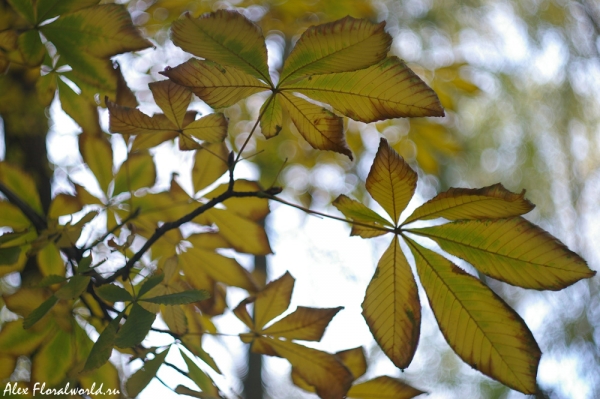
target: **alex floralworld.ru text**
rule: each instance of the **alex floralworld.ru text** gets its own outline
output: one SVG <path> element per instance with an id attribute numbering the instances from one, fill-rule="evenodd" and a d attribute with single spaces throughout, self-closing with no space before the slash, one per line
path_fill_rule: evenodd
<path id="1" fill-rule="evenodd" d="M 119 390 L 116 389 L 112 390 L 107 388 L 106 392 L 103 388 L 103 382 L 97 389 L 95 383 L 89 388 L 70 387 L 70 383 L 68 381 L 63 388 L 50 388 L 46 389 L 46 383 L 42 383 L 36 382 L 31 391 L 32 396 L 41 395 L 109 395 L 120 394 Z M 10 395 L 27 395 L 31 392 L 29 387 L 19 387 L 16 382 L 12 383 L 8 382 L 3 391 L 3 396 Z"/>

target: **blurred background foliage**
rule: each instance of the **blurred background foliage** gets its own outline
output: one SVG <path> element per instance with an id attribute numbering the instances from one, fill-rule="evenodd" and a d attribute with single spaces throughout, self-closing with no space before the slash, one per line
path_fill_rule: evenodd
<path id="1" fill-rule="evenodd" d="M 253 0 L 225 1 L 203 0 L 133 0 L 117 2 L 126 4 L 135 23 L 153 42 L 156 48 L 117 57 L 126 80 L 146 112 L 156 112 L 146 83 L 163 78 L 157 72 L 185 61 L 185 55 L 168 40 L 169 25 L 185 11 L 195 16 L 222 8 L 237 9 L 260 26 L 267 40 L 271 67 L 274 76 L 301 33 L 309 26 L 349 16 L 387 22 L 387 29 L 394 37 L 392 53 L 404 59 L 438 94 L 447 114 L 444 118 L 387 121 L 368 125 L 347 120 L 347 138 L 356 162 L 334 153 L 316 151 L 298 137 L 289 121 L 278 137 L 268 141 L 258 134 L 251 139 L 246 152 L 253 170 L 264 186 L 283 185 L 285 196 L 306 206 L 322 210 L 341 192 L 368 201 L 363 183 L 381 135 L 420 172 L 419 193 L 424 200 L 449 187 L 480 187 L 500 182 L 516 193 L 525 188 L 536 209 L 528 216 L 588 260 L 592 270 L 600 266 L 600 155 L 600 5 L 590 0 L 453 1 L 449 0 Z M 488 284 L 524 316 L 544 352 L 540 373 L 541 397 L 600 398 L 600 298 L 598 277 L 556 293 L 531 292 L 501 285 L 488 278 Z M 47 58 L 42 65 L 14 54 L 14 40 L 0 33 L 0 113 L 3 123 L 5 157 L 35 174 L 45 208 L 49 204 L 51 184 L 54 191 L 82 161 L 77 157 L 53 154 L 52 144 L 60 141 L 47 133 L 52 124 L 48 107 L 56 88 L 40 80 L 50 70 L 69 74 Z M 516 393 L 467 369 L 445 345 L 438 332 L 424 326 L 421 341 L 431 348 L 403 376 L 424 390 L 442 392 L 439 397 L 519 397 Z M 230 123 L 230 148 L 240 148 L 252 127 L 262 102 L 258 94 L 226 110 Z M 0 0 L 0 30 L 21 28 L 28 24 L 13 14 L 8 0 Z M 278 382 L 265 376 L 266 397 L 279 397 L 282 389 Z M 384 356 L 371 347 L 371 362 L 385 362 Z M 85 107 L 95 108 L 100 102 L 88 95 Z M 50 146 L 50 169 L 46 163 L 46 143 Z M 209 109 L 198 101 L 195 106 L 204 113 Z M 82 96 L 94 91 L 81 85 Z M 77 77 L 67 77 L 77 85 Z"/>

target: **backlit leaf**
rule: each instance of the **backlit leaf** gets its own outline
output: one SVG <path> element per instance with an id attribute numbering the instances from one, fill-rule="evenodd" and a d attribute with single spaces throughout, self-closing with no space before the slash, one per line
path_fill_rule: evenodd
<path id="1" fill-rule="evenodd" d="M 452 348 L 463 360 L 476 369 L 512 388 L 526 394 L 536 393 L 536 374 L 541 353 L 531 333 L 520 316 L 492 291 L 477 279 L 456 266 L 452 262 L 412 241 L 407 240 L 415 259 L 418 273 L 433 312 L 444 336 Z"/>
<path id="2" fill-rule="evenodd" d="M 374 24 L 364 19 L 356 19 L 348 16 L 340 20 L 308 28 L 298 41 L 284 65 L 280 80 L 280 84 L 291 78 L 305 75 L 349 71 L 365 68 L 385 58 L 392 42 L 391 36 L 384 31 L 385 23 Z"/>
<path id="3" fill-rule="evenodd" d="M 403 224 L 409 223 L 416 220 L 428 220 L 442 217 L 449 220 L 470 219 L 494 219 L 514 217 L 527 213 L 533 209 L 534 205 L 524 198 L 525 191 L 518 195 L 507 190 L 500 184 L 490 186 L 479 189 L 451 188 L 445 192 L 441 193 L 418 208 L 409 216 Z"/>
<path id="4" fill-rule="evenodd" d="M 261 334 L 297 340 L 316 341 L 320 341 L 327 327 L 331 320 L 343 307 L 331 308 L 311 308 L 299 306 L 295 311 L 282 319 L 276 322 L 269 327 L 261 331 Z"/>
<path id="5" fill-rule="evenodd" d="M 271 138 L 279 134 L 282 129 L 283 123 L 283 110 L 280 97 L 274 92 L 263 105 L 260 112 L 261 117 L 260 122 L 261 131 L 266 138 Z"/>
<path id="6" fill-rule="evenodd" d="M 105 364 L 109 359 L 113 349 L 114 343 L 121 318 L 120 314 L 119 316 L 111 321 L 105 328 L 99 336 L 97 340 L 94 344 L 86 361 L 83 372 L 91 371 Z"/>
<path id="7" fill-rule="evenodd" d="M 174 126 L 180 129 L 183 128 L 183 121 L 189 104 L 192 98 L 192 93 L 186 88 L 167 80 L 163 80 L 165 81 L 153 82 L 148 85 L 152 93 L 154 100 Z"/>
<path id="8" fill-rule="evenodd" d="M 346 218 L 361 224 L 352 224 L 351 235 L 357 235 L 365 238 L 369 238 L 379 236 L 387 233 L 390 231 L 385 229 L 385 226 L 392 226 L 391 223 L 372 210 L 361 203 L 342 194 L 332 203 Z"/>
<path id="9" fill-rule="evenodd" d="M 157 315 L 146 310 L 136 303 L 133 303 L 131 310 L 125 322 L 115 338 L 115 345 L 121 348 L 127 348 L 135 346 L 139 344 L 144 340 L 150 329 Z"/>
<path id="10" fill-rule="evenodd" d="M 121 165 L 114 177 L 114 185 L 112 197 L 124 192 L 134 192 L 141 188 L 152 187 L 156 180 L 156 168 L 151 155 L 145 152 L 143 153 L 129 154 L 128 158 Z"/>
<path id="11" fill-rule="evenodd" d="M 60 193 L 54 197 L 50 206 L 48 217 L 58 219 L 58 217 L 75 213 L 81 210 L 84 205 L 77 196 L 75 196 L 63 193 Z"/>
<path id="12" fill-rule="evenodd" d="M 289 307 L 291 296 L 295 280 L 288 271 L 278 279 L 273 281 L 268 284 L 256 295 L 256 299 L 254 303 L 254 321 L 256 330 L 260 330 L 270 321 L 284 312 Z"/>
<path id="13" fill-rule="evenodd" d="M 137 396 L 148 384 L 156 375 L 157 371 L 163 363 L 169 351 L 169 348 L 154 356 L 152 360 L 145 361 L 143 367 L 134 373 L 127 381 L 125 385 L 128 395 L 133 398 Z"/>
<path id="14" fill-rule="evenodd" d="M 342 119 L 329 111 L 321 107 L 288 93 L 279 94 L 283 107 L 289 114 L 299 132 L 304 138 L 313 148 L 323 150 L 331 150 L 346 155 L 352 160 L 352 154 L 346 143 L 343 132 L 343 126 Z"/>
<path id="15" fill-rule="evenodd" d="M 28 30 L 19 35 L 18 40 L 18 45 L 24 61 L 29 66 L 37 66 L 41 64 L 47 51 L 41 41 L 39 33 L 37 30 Z"/>
<path id="16" fill-rule="evenodd" d="M 108 187 L 113 178 L 112 168 L 113 164 L 113 154 L 110 142 L 103 136 L 91 136 L 93 135 L 83 134 L 79 135 L 79 141 L 80 151 L 84 160 L 96 178 L 104 194 L 108 192 Z"/>
<path id="17" fill-rule="evenodd" d="M 594 271 L 590 270 L 585 261 L 544 230 L 534 225 L 522 218 L 491 220 L 476 220 L 458 221 L 428 228 L 413 229 L 409 231 L 432 238 L 446 251 L 467 261 L 483 273 L 497 279 L 520 287 L 536 289 L 560 290 L 584 278 L 589 278 L 595 275 Z"/>
<path id="18" fill-rule="evenodd" d="M 163 273 L 160 273 L 153 275 L 146 279 L 142 284 L 138 293 L 137 297 L 142 297 L 152 289 L 162 282 L 164 279 L 164 275 Z"/>
<path id="19" fill-rule="evenodd" d="M 112 90 L 116 90 L 116 80 L 110 66 L 109 58 L 117 54 L 144 49 L 151 46 L 151 43 L 144 39 L 132 24 L 130 14 L 123 5 L 105 4 L 86 8 L 67 14 L 62 15 L 54 22 L 41 26 L 40 30 L 56 47 L 62 58 L 77 72 L 78 76 L 84 78 L 88 82 Z"/>
<path id="20" fill-rule="evenodd" d="M 42 22 L 62 14 L 75 11 L 98 4 L 100 0 L 37 0 L 36 5 L 36 16 L 37 22 Z"/>
<path id="21" fill-rule="evenodd" d="M 28 329 L 36 323 L 50 311 L 58 301 L 58 298 L 53 295 L 47 299 L 38 307 L 35 309 L 24 319 L 23 326 L 24 329 Z"/>
<path id="22" fill-rule="evenodd" d="M 240 198 L 232 197 L 223 202 L 228 211 L 236 213 L 244 218 L 252 220 L 256 222 L 263 220 L 269 212 L 269 206 L 267 198 L 248 197 Z M 254 192 L 261 191 L 260 185 L 256 182 L 243 179 L 238 179 L 234 181 L 233 190 L 237 192 Z M 228 190 L 228 184 L 222 184 L 209 193 L 204 196 L 209 199 L 215 198 Z"/>
<path id="23" fill-rule="evenodd" d="M 221 108 L 230 106 L 249 96 L 269 89 L 269 86 L 243 71 L 232 67 L 223 66 L 207 60 L 191 59 L 176 67 L 166 69 L 161 74 L 166 76 L 174 82 L 189 89 L 201 99 L 213 108 Z"/>
<path id="24" fill-rule="evenodd" d="M 74 359 L 73 354 L 75 347 L 72 343 L 72 335 L 68 332 L 60 328 L 57 328 L 52 338 L 37 351 L 32 360 L 31 373 L 31 378 L 35 381 L 43 381 L 52 387 L 62 381 L 72 367 Z"/>
<path id="25" fill-rule="evenodd" d="M 207 144 L 197 151 L 195 155 L 194 165 L 192 169 L 192 181 L 196 192 L 200 191 L 216 181 L 220 177 L 228 170 L 227 159 L 229 151 L 225 143 L 218 143 L 216 144 Z"/>
<path id="26" fill-rule="evenodd" d="M 188 357 L 184 352 L 180 350 L 180 353 L 186 364 L 188 369 L 188 375 L 191 380 L 201 389 L 203 393 L 216 397 L 220 396 L 218 390 L 209 376 L 200 369 L 193 360 Z"/>
<path id="27" fill-rule="evenodd" d="M 260 29 L 254 24 L 237 12 L 226 10 L 219 10 L 213 13 L 203 15 L 197 19 L 192 18 L 188 12 L 180 19 L 174 22 L 172 26 L 171 37 L 174 43 L 185 51 L 225 66 L 231 66 L 239 69 L 266 82 L 270 82 L 270 78 L 267 63 L 267 52 L 264 38 Z"/>
<path id="28" fill-rule="evenodd" d="M 168 327 L 173 333 L 181 335 L 185 334 L 187 331 L 187 319 L 185 314 L 181 306 L 161 306 L 160 309 L 161 315 Z"/>
<path id="29" fill-rule="evenodd" d="M 17 320 L 11 321 L 4 323 L 0 332 L 0 353 L 4 354 L 17 356 L 30 354 L 44 341 L 49 329 L 47 328 L 41 329 L 35 328 L 24 330 L 24 319 L 19 319 Z"/>
<path id="30" fill-rule="evenodd" d="M 61 257 L 59 249 L 51 242 L 36 254 L 39 269 L 43 276 L 53 275 L 64 275 L 65 271 L 65 263 Z"/>
<path id="31" fill-rule="evenodd" d="M 390 57 L 373 66 L 358 71 L 311 76 L 293 84 L 287 85 L 284 89 L 297 91 L 313 99 L 330 104 L 336 110 L 353 119 L 367 123 L 385 119 L 408 117 L 443 116 L 444 112 L 434 91 L 429 87 L 397 57 Z"/>
<path id="32" fill-rule="evenodd" d="M 356 348 L 350 349 L 342 351 L 336 353 L 335 356 L 339 358 L 346 367 L 350 370 L 353 375 L 354 379 L 361 377 L 367 370 L 367 361 L 365 357 L 363 347 L 358 347 Z"/>
<path id="33" fill-rule="evenodd" d="M 184 134 L 209 143 L 219 143 L 223 141 L 227 135 L 227 120 L 222 113 L 213 113 L 196 120 L 185 126 L 182 133 Z"/>
<path id="34" fill-rule="evenodd" d="M 36 185 L 31 176 L 14 166 L 5 162 L 0 162 L 0 182 L 3 184 L 40 215 L 43 215 L 41 203 L 37 190 Z M 1 219 L 5 216 L 0 216 Z M 18 213 L 22 213 L 19 210 Z"/>
<path id="35" fill-rule="evenodd" d="M 381 376 L 352 386 L 348 392 L 347 397 L 353 399 L 409 399 L 424 393 L 397 379 L 386 376 Z"/>
<path id="36" fill-rule="evenodd" d="M 107 100 L 106 104 L 109 110 L 109 128 L 111 132 L 130 135 L 147 134 L 171 134 L 174 138 L 177 134 L 176 129 L 176 125 L 172 124 L 166 117 L 162 118 L 155 116 L 151 117 L 134 108 L 122 107 Z"/>
<path id="37" fill-rule="evenodd" d="M 178 305 L 192 303 L 201 301 L 209 298 L 210 294 L 204 290 L 190 290 L 181 292 L 168 294 L 154 297 L 141 299 L 141 301 L 149 302 L 154 303 L 165 305 Z"/>
<path id="38" fill-rule="evenodd" d="M 85 134 L 98 137 L 102 135 L 102 130 L 100 126 L 97 105 L 82 95 L 78 94 L 61 79 L 57 79 L 57 86 L 59 90 L 59 97 L 62 109 L 80 126 Z"/>
<path id="39" fill-rule="evenodd" d="M 397 152 L 390 147 L 386 139 L 381 138 L 379 147 L 366 181 L 366 186 L 367 190 L 371 195 L 384 209 L 392 219 L 394 223 L 398 222 L 402 211 L 406 208 L 415 191 L 417 180 L 417 175 Z"/>
<path id="40" fill-rule="evenodd" d="M 381 258 L 366 292 L 364 301 L 362 305 L 364 317 L 375 339 L 383 351 L 398 368 L 405 369 L 410 363 L 414 355 L 419 339 L 421 312 L 417 286 L 410 267 L 400 247 L 398 237 L 395 235 L 390 245 Z"/>
<path id="41" fill-rule="evenodd" d="M 259 342 L 264 341 L 280 356 L 288 360 L 301 377 L 309 384 L 315 387 L 317 394 L 324 399 L 339 399 L 344 397 L 350 386 L 353 380 L 351 372 L 333 355 L 287 341 L 259 337 L 255 341 Z"/>
<path id="42" fill-rule="evenodd" d="M 266 255 L 272 253 L 264 227 L 251 220 L 241 217 L 235 213 L 224 210 L 213 208 L 206 212 L 206 216 L 217 225 L 221 234 L 231 245 L 235 249 L 240 252 L 258 255 Z"/>

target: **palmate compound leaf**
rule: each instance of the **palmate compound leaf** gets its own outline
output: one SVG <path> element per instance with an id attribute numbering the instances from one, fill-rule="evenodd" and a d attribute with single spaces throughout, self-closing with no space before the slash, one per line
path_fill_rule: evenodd
<path id="1" fill-rule="evenodd" d="M 468 274 L 440 255 L 427 249 L 409 239 L 408 243 L 414 256 L 419 276 L 441 330 L 452 349 L 466 362 L 476 369 L 512 388 L 526 394 L 536 393 L 536 375 L 541 352 L 531 333 L 520 316 L 492 291 L 477 279 Z"/>
<path id="2" fill-rule="evenodd" d="M 149 84 L 157 105 L 166 113 L 149 116 L 134 108 L 120 106 L 106 99 L 106 104 L 109 110 L 109 128 L 111 132 L 127 135 L 141 135 L 150 134 L 160 138 L 151 144 L 156 145 L 163 141 L 179 136 L 179 146 L 181 150 L 191 150 L 201 148 L 199 140 L 209 143 L 219 143 L 225 139 L 227 132 L 227 121 L 221 113 L 210 114 L 194 121 L 194 114 L 186 111 L 191 99 L 191 92 L 186 88 L 167 80 Z"/>
<path id="3" fill-rule="evenodd" d="M 273 92 L 260 110 L 261 129 L 266 138 L 274 137 L 282 129 L 284 111 L 289 115 L 301 135 L 316 149 L 336 151 L 352 159 L 352 154 L 345 141 L 341 118 L 330 111 L 299 97 L 297 93 L 331 104 L 335 110 L 361 121 L 371 121 L 389 117 L 442 116 L 443 111 L 434 92 L 397 58 L 385 58 L 391 43 L 391 36 L 384 31 L 384 23 L 377 24 L 349 17 L 330 23 L 309 28 L 296 43 L 284 65 L 279 84 L 275 86 L 268 75 L 263 37 L 258 28 L 235 12 L 218 11 L 193 20 L 188 15 L 173 24 L 173 40 L 177 46 L 207 60 L 191 60 L 175 68 L 169 68 L 161 73 L 177 83 L 187 87 L 210 105 L 217 108 L 231 105 L 252 94 L 267 90 Z M 231 22 L 231 27 L 223 27 L 223 21 Z M 252 58 L 246 54 L 254 49 Z M 232 27 L 238 29 L 232 34 Z"/>
<path id="4" fill-rule="evenodd" d="M 544 230 L 519 217 L 506 219 L 492 220 L 463 220 L 432 227 L 407 230 L 432 239 L 446 251 L 469 262 L 481 272 L 494 278 L 520 287 L 542 290 L 559 290 L 573 284 L 581 279 L 593 277 L 596 273 L 589 269 L 585 261 Z"/>
<path id="5" fill-rule="evenodd" d="M 582 259 L 544 231 L 518 216 L 531 210 L 533 206 L 523 195 L 509 192 L 499 184 L 481 189 L 450 189 L 421 206 L 399 226 L 397 220 L 413 194 L 417 176 L 383 138 L 367 180 L 368 191 L 395 221 L 395 228 L 391 229 L 354 201 L 341 196 L 334 203 L 353 225 L 365 229 L 359 235 L 369 237 L 375 227 L 402 236 L 409 232 L 433 239 L 445 250 L 468 261 L 485 274 L 519 286 L 541 289 L 560 289 L 577 281 L 594 275 Z M 477 369 L 511 387 L 524 392 L 532 392 L 535 388 L 535 376 L 539 360 L 539 350 L 531 334 L 518 315 L 477 279 L 467 274 L 442 256 L 420 247 L 407 237 L 416 260 L 418 272 L 440 326 L 452 348 L 466 361 Z M 463 219 L 433 227 L 401 229 L 402 225 L 418 220 L 442 219 Z M 373 281 L 367 291 L 363 305 L 365 311 L 385 290 L 373 288 Z M 380 328 L 373 331 L 373 323 L 384 323 L 378 315 L 371 322 L 367 319 L 378 344 L 385 335 Z M 382 257 L 380 264 L 391 257 L 389 248 Z M 391 359 L 395 351 L 383 348 Z M 387 269 L 397 273 L 396 267 Z"/>
<path id="6" fill-rule="evenodd" d="M 240 334 L 241 340 L 246 343 L 250 343 L 253 352 L 273 356 L 279 356 L 287 359 L 305 382 L 314 387 L 319 396 L 326 399 L 339 399 L 343 398 L 353 380 L 352 374 L 340 359 L 331 354 L 310 348 L 291 342 L 296 339 L 317 341 L 321 339 L 325 329 L 333 317 L 338 313 L 341 308 L 323 309 L 302 307 L 268 327 L 264 328 L 267 323 L 285 311 L 289 306 L 295 280 L 287 271 L 282 277 L 267 284 L 261 292 L 242 301 L 234 310 L 234 314 L 250 328 L 251 332 Z M 251 317 L 246 308 L 249 303 L 254 303 L 254 318 Z"/>

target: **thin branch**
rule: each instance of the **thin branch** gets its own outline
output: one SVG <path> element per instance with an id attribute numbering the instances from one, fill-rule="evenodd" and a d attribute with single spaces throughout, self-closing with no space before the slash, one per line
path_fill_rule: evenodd
<path id="1" fill-rule="evenodd" d="M 128 215 L 128 217 L 124 219 L 121 223 L 115 226 L 107 232 L 100 238 L 96 240 L 88 246 L 84 248 L 80 249 L 81 253 L 82 253 L 93 248 L 105 240 L 108 236 L 112 234 L 125 225 L 130 221 L 136 218 L 140 213 L 141 208 L 136 208 L 134 212 Z"/>
<path id="2" fill-rule="evenodd" d="M 0 192 L 6 196 L 9 201 L 13 204 L 18 207 L 34 226 L 38 232 L 38 233 L 48 228 L 45 218 L 37 213 L 31 206 L 24 201 L 15 193 L 7 187 L 2 183 L 0 183 Z"/>

